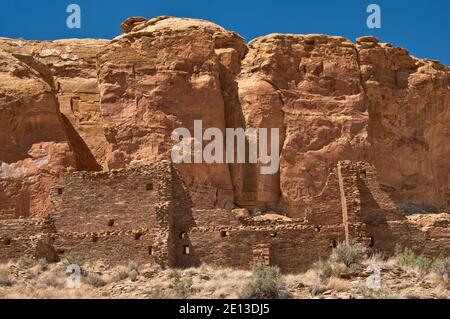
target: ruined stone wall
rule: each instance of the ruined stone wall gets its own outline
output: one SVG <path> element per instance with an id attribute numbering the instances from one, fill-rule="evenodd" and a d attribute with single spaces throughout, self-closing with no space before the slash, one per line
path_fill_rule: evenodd
<path id="1" fill-rule="evenodd" d="M 223 210 L 206 210 L 194 209 L 191 213 L 195 223 L 189 224 L 175 222 L 177 228 L 174 250 L 176 265 L 180 267 L 197 266 L 203 263 L 226 267 L 249 269 L 256 262 L 261 262 L 267 265 L 277 265 L 284 272 L 299 272 L 308 269 L 316 260 L 328 258 L 334 246 L 340 241 L 359 242 L 370 248 L 392 255 L 400 247 L 414 247 L 417 252 L 432 256 L 442 255 L 446 256 L 450 254 L 446 218 L 438 225 L 429 225 L 423 228 L 417 223 L 411 223 L 390 198 L 379 183 L 377 172 L 373 166 L 364 162 L 342 161 L 329 176 L 326 185 L 319 195 L 311 200 L 305 210 L 305 218 L 289 219 L 285 221 L 251 217 L 240 219 L 231 211 Z"/>
<path id="2" fill-rule="evenodd" d="M 450 256 L 450 247 L 448 231 L 448 216 L 442 218 L 441 223 L 429 223 L 424 226 L 416 222 L 411 222 L 402 210 L 398 208 L 388 193 L 379 182 L 378 174 L 374 166 L 364 162 L 356 162 L 344 161 L 338 163 L 338 179 L 341 178 L 343 187 L 344 197 L 340 199 L 346 203 L 346 215 L 343 220 L 344 227 L 348 233 L 348 239 L 359 241 L 374 249 L 382 251 L 386 254 L 390 255 L 395 253 L 396 249 L 407 247 L 413 248 L 417 253 L 433 256 Z M 421 213 L 422 219 L 436 220 L 436 216 Z"/>
<path id="3" fill-rule="evenodd" d="M 29 196 L 26 196 L 27 193 L 21 192 L 23 182 L 19 180 L 15 179 L 6 179 L 2 181 L 2 189 L 0 192 L 0 220 L 11 219 L 16 219 L 22 216 L 27 216 L 29 211 Z"/>
<path id="4" fill-rule="evenodd" d="M 35 256 L 36 252 L 35 250 L 37 241 L 44 240 L 49 240 L 55 235 L 55 230 L 51 221 L 47 219 L 15 219 L 13 220 L 0 220 L 0 262 L 8 262 L 9 260 L 18 259 L 25 256 Z"/>
<path id="5" fill-rule="evenodd" d="M 204 263 L 218 266 L 250 269 L 258 260 L 254 259 L 259 253 L 259 249 L 263 246 L 269 251 L 265 259 L 269 265 L 277 265 L 284 272 L 298 272 L 306 270 L 316 261 L 320 259 L 326 259 L 330 254 L 334 244 L 343 240 L 344 235 L 342 225 L 330 225 L 319 227 L 298 223 L 258 226 L 200 227 L 191 229 L 185 236 L 184 241 L 176 248 L 177 266 L 194 266 Z"/>
<path id="6" fill-rule="evenodd" d="M 57 235 L 54 242 L 54 246 L 61 257 L 72 257 L 81 258 L 85 261 L 90 261 L 94 262 L 100 260 L 111 265 L 125 265 L 132 261 L 139 264 L 158 263 L 166 264 L 166 257 L 161 258 L 158 254 L 158 249 L 161 243 L 157 241 L 159 233 L 154 230 L 143 230 L 115 231 L 110 231 L 95 233 L 81 233 L 77 232 L 69 233 L 62 233 Z"/>
<path id="7" fill-rule="evenodd" d="M 336 170 L 331 172 L 323 189 L 319 195 L 312 198 L 305 207 L 305 217 L 308 222 L 312 224 L 337 224 L 342 223 L 342 212 L 339 181 Z"/>
<path id="8" fill-rule="evenodd" d="M 170 264 L 172 259 L 170 255 L 171 237 L 169 231 L 171 229 L 173 208 L 184 209 L 173 204 L 172 191 L 172 166 L 169 162 L 163 161 L 155 164 L 134 169 L 116 170 L 109 172 L 77 172 L 63 179 L 53 187 L 52 195 L 56 210 L 54 214 L 55 226 L 59 234 L 56 246 L 65 254 L 76 254 L 99 259 L 104 259 L 111 263 L 120 263 L 126 256 L 149 262 L 154 260 L 162 264 Z"/>
<path id="9" fill-rule="evenodd" d="M 284 272 L 294 273 L 307 270 L 317 261 L 328 257 L 339 241 L 356 241 L 391 256 L 398 247 L 412 247 L 419 253 L 431 256 L 450 256 L 450 245 L 448 227 L 450 219 L 445 213 L 438 217 L 407 218 L 394 204 L 378 182 L 377 174 L 373 166 L 363 162 L 341 162 L 329 176 L 326 185 L 320 194 L 307 204 L 305 218 L 294 219 L 270 212 L 252 216 L 247 209 L 205 209 L 195 208 L 179 173 L 170 162 L 163 161 L 156 164 L 130 169 L 114 170 L 110 172 L 77 172 L 60 180 L 51 190 L 55 208 L 51 222 L 13 219 L 0 221 L 0 238 L 3 243 L 3 259 L 16 259 L 24 255 L 37 256 L 36 240 L 46 247 L 51 246 L 61 257 L 75 256 L 92 261 L 100 260 L 111 265 L 123 264 L 131 260 L 141 263 L 156 263 L 163 266 L 190 267 L 204 263 L 216 266 L 249 269 L 258 261 L 266 265 L 277 265 Z"/>

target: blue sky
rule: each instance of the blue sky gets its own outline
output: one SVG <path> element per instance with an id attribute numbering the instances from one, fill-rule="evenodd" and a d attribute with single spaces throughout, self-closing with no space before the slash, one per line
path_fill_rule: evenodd
<path id="1" fill-rule="evenodd" d="M 363 35 L 375 35 L 385 42 L 390 42 L 397 46 L 406 47 L 414 56 L 439 60 L 450 66 L 450 0 L 444 0 L 298 0 L 141 0 L 6 0 L 2 0 L 0 6 L 0 36 L 6 37 L 32 39 L 85 38 L 111 38 L 121 33 L 118 25 L 129 16 L 144 16 L 149 18 L 160 15 L 200 18 L 210 20 L 242 35 L 247 40 L 270 33 L 321 33 L 344 36 L 354 41 L 356 37 Z M 67 29 L 66 24 L 67 15 L 66 8 L 71 2 L 80 5 L 82 16 L 82 29 Z M 382 29 L 367 29 L 366 22 L 368 15 L 366 8 L 371 3 L 380 4 L 382 11 Z"/>

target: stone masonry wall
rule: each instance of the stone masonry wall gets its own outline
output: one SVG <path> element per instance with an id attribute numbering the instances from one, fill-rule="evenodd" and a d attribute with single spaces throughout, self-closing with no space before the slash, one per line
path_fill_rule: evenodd
<path id="1" fill-rule="evenodd" d="M 7 262 L 13 259 L 18 259 L 25 256 L 33 257 L 36 253 L 35 249 L 37 241 L 41 241 L 50 242 L 55 234 L 55 230 L 52 221 L 49 219 L 15 219 L 13 220 L 0 220 L 0 262 Z"/>
<path id="2" fill-rule="evenodd" d="M 108 264 L 123 264 L 132 260 L 139 263 L 156 263 L 164 267 L 192 267 L 204 263 L 216 266 L 249 269 L 258 261 L 266 265 L 277 265 L 284 272 L 294 273 L 307 270 L 318 260 L 327 258 L 339 241 L 357 241 L 389 255 L 394 253 L 397 246 L 414 248 L 417 252 L 432 256 L 450 256 L 450 247 L 448 227 L 450 220 L 446 215 L 432 223 L 425 217 L 413 219 L 408 218 L 393 203 L 378 181 L 375 169 L 367 163 L 342 161 L 329 176 L 325 186 L 318 196 L 312 198 L 305 209 L 305 217 L 295 219 L 272 213 L 260 216 L 254 216 L 241 210 L 195 208 L 178 171 L 167 161 L 131 169 L 113 170 L 109 172 L 77 172 L 60 180 L 51 190 L 55 209 L 51 219 L 45 220 L 5 219 L 0 221 L 0 260 L 16 259 L 24 255 L 37 256 L 37 240 L 50 249 L 44 254 L 51 257 L 53 246 L 59 257 L 76 256 L 92 261 L 101 260 Z"/>
<path id="3" fill-rule="evenodd" d="M 450 256 L 449 232 L 447 228 L 448 220 L 444 219 L 443 223 L 436 225 L 428 225 L 424 227 L 409 221 L 402 210 L 398 208 L 388 194 L 383 189 L 378 180 L 378 174 L 373 166 L 364 162 L 343 161 L 338 164 L 340 177 L 342 181 L 347 216 L 343 218 L 344 227 L 348 233 L 348 239 L 362 242 L 368 246 L 390 255 L 395 253 L 396 249 L 404 247 L 411 247 L 418 253 L 433 256 Z"/>
<path id="4" fill-rule="evenodd" d="M 155 261 L 163 265 L 170 265 L 172 261 L 171 252 L 169 248 L 171 238 L 169 230 L 171 228 L 173 203 L 172 165 L 168 162 L 164 161 L 151 165 L 133 169 L 115 170 L 108 172 L 77 172 L 65 178 L 55 185 L 52 192 L 52 197 L 55 204 L 55 211 L 53 215 L 59 236 L 55 243 L 56 247 L 63 253 L 81 255 L 95 259 L 103 259 L 108 262 L 114 264 L 120 263 L 128 257 L 141 262 L 150 262 Z"/>
<path id="5" fill-rule="evenodd" d="M 175 247 L 176 265 L 181 267 L 194 266 L 204 263 L 220 266 L 250 269 L 255 262 L 262 262 L 269 265 L 277 265 L 284 272 L 297 272 L 306 270 L 317 260 L 326 259 L 338 241 L 361 242 L 366 246 L 392 255 L 398 247 L 414 247 L 418 252 L 433 256 L 441 255 L 450 256 L 450 248 L 445 222 L 425 228 L 409 222 L 403 213 L 392 201 L 379 183 L 376 171 L 373 166 L 364 162 L 342 161 L 329 176 L 327 183 L 321 193 L 310 201 L 306 209 L 305 219 L 293 219 L 289 222 L 272 221 L 256 222 L 252 217 L 237 221 L 231 212 L 225 210 L 216 212 L 195 209 L 193 213 L 196 227 L 188 227 L 176 234 L 177 238 Z M 211 217 L 217 215 L 217 220 Z"/>
<path id="6" fill-rule="evenodd" d="M 176 253 L 178 266 L 194 266 L 205 263 L 217 266 L 251 269 L 255 261 L 253 256 L 258 253 L 261 245 L 268 249 L 268 255 L 265 257 L 269 265 L 277 265 L 284 272 L 298 272 L 306 270 L 316 261 L 320 259 L 326 259 L 330 254 L 334 244 L 343 240 L 344 233 L 341 225 L 317 227 L 296 223 L 288 224 L 261 226 L 250 226 L 232 227 L 194 228 L 186 235 L 184 245 L 180 245 Z M 186 255 L 186 247 L 190 247 L 188 253 Z"/>

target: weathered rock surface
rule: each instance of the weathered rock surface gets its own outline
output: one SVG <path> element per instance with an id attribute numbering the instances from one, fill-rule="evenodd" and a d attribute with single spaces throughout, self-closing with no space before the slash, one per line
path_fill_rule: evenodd
<path id="1" fill-rule="evenodd" d="M 361 83 L 357 55 L 354 45 L 342 37 L 333 37 L 322 35 L 285 35 L 275 34 L 256 39 L 249 44 L 249 52 L 244 60 L 239 80 L 239 93 L 247 125 L 253 127 L 278 127 L 282 129 L 281 140 L 280 176 L 266 176 L 245 172 L 244 183 L 251 186 L 243 189 L 242 203 L 252 203 L 257 206 L 266 205 L 289 211 L 294 216 L 302 215 L 305 202 L 321 192 L 332 167 L 341 159 L 361 160 L 365 159 L 366 139 L 366 125 L 368 118 L 364 102 L 364 93 Z"/>
<path id="2" fill-rule="evenodd" d="M 83 169 L 87 170 L 98 169 L 105 164 L 105 153 L 107 145 L 103 130 L 102 119 L 100 113 L 100 99 L 97 81 L 96 54 L 110 41 L 98 39 L 68 39 L 52 41 L 29 41 L 0 38 L 0 49 L 16 54 L 24 54 L 32 56 L 36 60 L 46 65 L 55 79 L 55 89 L 64 121 L 76 131 L 78 144 L 93 154 L 85 154 L 79 161 L 86 164 Z"/>
<path id="3" fill-rule="evenodd" d="M 406 50 L 379 43 L 375 37 L 361 37 L 356 45 L 343 38 L 320 35 L 283 35 L 275 34 L 256 39 L 249 44 L 249 52 L 244 60 L 239 79 L 239 93 L 247 125 L 258 127 L 283 127 L 280 176 L 269 177 L 246 171 L 244 181 L 248 187 L 244 187 L 240 203 L 261 206 L 277 207 L 296 216 L 303 214 L 302 206 L 321 192 L 331 167 L 339 160 L 362 160 L 372 162 L 380 173 L 381 182 L 398 203 L 409 203 L 426 204 L 442 208 L 448 206 L 450 165 L 448 161 L 450 142 L 450 122 L 448 118 L 450 107 L 450 69 L 436 62 L 417 59 L 409 55 Z"/>
<path id="4" fill-rule="evenodd" d="M 107 168 L 116 168 L 141 165 L 170 157 L 171 146 L 176 143 L 170 139 L 172 131 L 179 127 L 188 128 L 193 135 L 194 120 L 202 120 L 204 129 L 212 127 L 219 128 L 224 132 L 228 124 L 226 120 L 232 121 L 236 116 L 237 91 L 232 82 L 240 67 L 240 61 L 246 50 L 241 37 L 212 23 L 200 20 L 161 17 L 150 20 L 130 19 L 123 24 L 123 29 L 128 32 L 112 41 L 99 56 L 99 79 L 101 95 L 101 105 L 106 137 L 110 147 L 107 157 Z M 184 164 L 179 166 L 185 181 L 190 187 L 200 206 L 231 206 L 233 201 L 233 187 L 228 164 Z"/>
<path id="5" fill-rule="evenodd" d="M 386 185 L 396 202 L 405 203 L 427 204 L 438 207 L 449 206 L 450 192 L 449 184 L 450 164 L 449 160 L 450 156 L 450 69 L 435 61 L 417 59 L 409 55 L 407 50 L 373 42 L 359 42 L 357 46 L 361 68 L 361 76 L 366 94 L 366 103 L 369 115 L 368 132 L 368 141 L 370 145 L 370 159 L 378 169 L 382 183 Z"/>
<path id="6" fill-rule="evenodd" d="M 143 165 L 169 157 L 172 145 L 171 134 L 175 128 L 186 127 L 193 133 L 194 120 L 202 119 L 204 128 L 215 127 L 219 129 L 241 127 L 281 128 L 280 173 L 273 175 L 261 175 L 256 164 L 183 164 L 178 166 L 193 196 L 194 203 L 200 207 L 231 207 L 234 203 L 240 206 L 285 213 L 292 217 L 304 217 L 306 204 L 321 194 L 330 172 L 340 160 L 366 161 L 375 165 L 384 188 L 398 205 L 412 203 L 445 209 L 449 207 L 450 188 L 450 69 L 438 62 L 413 58 L 406 50 L 381 43 L 374 37 L 362 37 L 354 44 L 345 38 L 322 35 L 290 35 L 274 34 L 255 39 L 246 46 L 239 35 L 207 21 L 166 17 L 147 19 L 138 17 L 126 20 L 121 26 L 124 34 L 113 40 L 60 40 L 51 42 L 0 39 L 0 48 L 15 54 L 37 72 L 32 81 L 22 74 L 29 66 L 13 67 L 1 59 L 2 66 L 9 65 L 2 73 L 1 104 L 3 126 L 0 132 L 0 140 L 8 141 L 0 146 L 3 172 L 25 167 L 32 173 L 36 166 L 36 149 L 41 149 L 46 158 L 58 158 L 62 166 L 82 170 L 110 169 Z M 52 90 L 56 90 L 62 116 L 58 116 L 57 105 Z M 29 191 L 31 197 L 41 187 Z M 42 146 L 31 146 L 43 142 Z"/>
<path id="7" fill-rule="evenodd" d="M 50 206 L 48 193 L 57 176 L 70 167 L 77 168 L 76 158 L 68 141 L 63 122 L 60 116 L 58 103 L 53 88 L 53 80 L 48 69 L 30 56 L 19 56 L 15 57 L 0 50 L 0 121 L 1 125 L 0 136 L 0 205 L 2 218 L 26 217 L 32 214 L 44 214 Z"/>

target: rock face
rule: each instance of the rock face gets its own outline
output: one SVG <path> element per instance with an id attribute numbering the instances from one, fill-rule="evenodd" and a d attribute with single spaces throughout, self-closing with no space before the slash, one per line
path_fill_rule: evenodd
<path id="1" fill-rule="evenodd" d="M 413 58 L 406 50 L 381 43 L 374 37 L 359 38 L 355 44 L 344 38 L 324 35 L 292 35 L 272 34 L 253 40 L 247 46 L 238 35 L 208 21 L 167 17 L 148 19 L 138 17 L 126 20 L 121 26 L 124 34 L 113 40 L 60 40 L 51 42 L 0 39 L 0 48 L 16 56 L 1 53 L 0 119 L 3 123 L 0 133 L 1 184 L 8 178 L 9 187 L 0 190 L 3 206 L 14 207 L 15 216 L 40 214 L 48 209 L 48 186 L 68 169 L 93 170 L 135 167 L 170 158 L 170 151 L 176 142 L 171 139 L 171 132 L 178 127 L 188 128 L 193 135 L 194 120 L 203 120 L 203 130 L 210 128 L 280 128 L 280 172 L 273 175 L 261 175 L 258 164 L 177 164 L 197 208 L 232 208 L 236 206 L 285 213 L 291 217 L 304 217 L 309 203 L 320 197 L 332 170 L 340 160 L 365 161 L 375 165 L 383 187 L 398 206 L 413 204 L 432 206 L 442 210 L 450 207 L 450 69 L 438 62 Z M 38 199 L 40 209 L 16 208 L 29 206 L 27 196 Z M 35 182 L 31 188 L 27 182 L 45 174 L 47 182 Z M 21 177 L 11 180 L 13 174 Z"/>
<path id="2" fill-rule="evenodd" d="M 44 213 L 50 206 L 48 193 L 56 177 L 69 167 L 76 168 L 77 162 L 66 135 L 64 125 L 60 116 L 58 102 L 55 95 L 53 78 L 47 75 L 52 73 L 44 66 L 30 56 L 19 55 L 15 57 L 0 50 L 0 122 L 2 128 L 0 132 L 0 184 L 1 212 L 0 217 L 5 218 L 24 217 L 34 214 L 38 215 Z"/>
<path id="3" fill-rule="evenodd" d="M 254 127 L 282 127 L 280 163 L 280 172 L 278 176 L 266 176 L 245 172 L 242 202 L 259 206 L 263 205 L 288 211 L 293 216 L 302 215 L 306 202 L 319 194 L 323 188 L 332 166 L 341 159 L 364 160 L 365 156 L 368 117 L 364 100 L 364 92 L 361 84 L 357 53 L 353 44 L 341 37 L 331 37 L 323 35 L 284 35 L 274 34 L 254 40 L 249 45 L 249 52 L 244 60 L 239 80 L 239 93 L 247 125 Z"/>
<path id="4" fill-rule="evenodd" d="M 188 128 L 193 135 L 194 120 L 202 120 L 203 128 L 219 128 L 223 132 L 237 117 L 238 108 L 237 87 L 233 80 L 239 71 L 240 61 L 246 50 L 241 37 L 212 23 L 200 20 L 161 17 L 150 20 L 132 19 L 125 22 L 122 27 L 127 33 L 113 40 L 99 56 L 99 78 L 101 97 L 101 106 L 106 138 L 110 146 L 107 156 L 107 168 L 118 168 L 138 166 L 170 157 L 171 148 L 175 143 L 171 138 L 172 131 L 179 127 Z M 227 164 L 183 164 L 179 167 L 186 183 L 190 186 L 194 197 L 199 197 L 197 203 L 201 206 L 231 206 L 233 201 L 233 191 L 232 178 Z"/>
<path id="5" fill-rule="evenodd" d="M 366 94 L 366 103 L 369 115 L 368 132 L 368 140 L 370 144 L 370 157 L 380 173 L 381 180 L 386 185 L 397 202 L 424 204 L 440 207 L 449 206 L 450 142 L 450 69 L 435 61 L 415 59 L 404 49 L 376 43 L 376 41 L 368 42 L 363 38 L 358 40 L 357 48 L 361 67 L 361 76 Z"/>
<path id="6" fill-rule="evenodd" d="M 373 37 L 359 38 L 356 46 L 344 38 L 319 35 L 281 35 L 275 34 L 256 39 L 249 44 L 249 52 L 245 58 L 239 80 L 239 93 L 247 125 L 259 127 L 283 127 L 280 172 L 279 176 L 265 177 L 246 170 L 244 180 L 245 184 L 240 203 L 277 208 L 295 216 L 305 214 L 302 207 L 320 193 L 324 186 L 331 167 L 339 160 L 364 160 L 374 164 L 380 173 L 381 182 L 399 204 L 413 203 L 447 207 L 450 166 L 448 160 L 450 142 L 448 117 L 450 106 L 449 69 L 439 63 L 411 57 L 406 50 L 386 44 L 381 44 Z"/>
<path id="7" fill-rule="evenodd" d="M 100 100 L 97 79 L 96 54 L 110 41 L 95 39 L 72 39 L 52 41 L 31 41 L 15 40 L 0 38 L 0 48 L 10 53 L 30 55 L 48 67 L 55 78 L 56 93 L 63 119 L 68 126 L 72 126 L 79 138 L 72 134 L 78 145 L 86 150 L 84 155 L 79 159 L 79 163 L 85 163 L 84 170 L 100 169 L 105 163 L 105 153 L 107 145 L 103 130 L 102 119 L 100 113 Z M 76 156 L 82 156 L 78 152 Z"/>
<path id="8" fill-rule="evenodd" d="M 11 163 L 25 158 L 31 146 L 36 143 L 47 141 L 64 142 L 65 138 L 58 114 L 58 103 L 52 90 L 50 84 L 46 82 L 39 72 L 11 55 L 0 51 L 1 65 L 0 73 L 1 89 L 2 93 L 0 96 L 1 100 L 0 104 L 2 129 L 0 132 L 0 161 L 7 163 Z"/>

